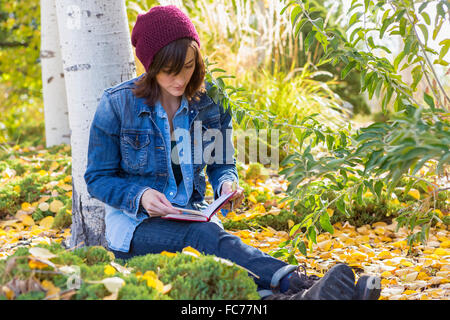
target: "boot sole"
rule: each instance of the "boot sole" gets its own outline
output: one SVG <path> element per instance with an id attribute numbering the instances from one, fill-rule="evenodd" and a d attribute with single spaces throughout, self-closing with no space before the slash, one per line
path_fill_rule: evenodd
<path id="1" fill-rule="evenodd" d="M 381 279 L 376 276 L 369 276 L 365 275 L 360 277 L 355 288 L 355 294 L 353 300 L 378 300 L 380 296 L 381 290 Z"/>
<path id="2" fill-rule="evenodd" d="M 332 267 L 319 282 L 313 285 L 309 290 L 305 292 L 303 298 L 311 300 L 350 300 L 353 298 L 355 291 L 355 279 L 354 274 L 351 268 L 344 264 L 339 264 Z"/>

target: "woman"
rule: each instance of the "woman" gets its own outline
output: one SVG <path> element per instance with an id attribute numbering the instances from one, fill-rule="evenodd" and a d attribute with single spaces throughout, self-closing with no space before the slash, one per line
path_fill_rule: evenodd
<path id="1" fill-rule="evenodd" d="M 309 277 L 299 272 L 296 266 L 288 264 L 242 242 L 240 238 L 225 231 L 219 219 L 215 215 L 211 222 L 189 222 L 168 220 L 160 217 L 172 213 L 182 213 L 176 207 L 200 209 L 205 206 L 204 195 L 206 186 L 204 168 L 214 191 L 214 199 L 231 191 L 233 181 L 239 183 L 231 140 L 232 120 L 230 112 L 217 104 L 205 92 L 211 84 L 204 82 L 205 68 L 200 51 L 200 41 L 194 26 L 188 17 L 174 5 L 154 7 L 146 13 L 138 16 L 131 38 L 137 56 L 147 71 L 139 77 L 105 89 L 91 125 L 88 155 L 88 166 L 84 176 L 89 194 L 105 203 L 106 237 L 109 249 L 119 258 L 128 259 L 134 256 L 165 251 L 175 252 L 189 246 L 207 254 L 212 254 L 232 261 L 246 268 L 259 277 L 254 277 L 262 298 L 277 299 L 369 299 L 373 292 L 357 294 L 367 290 L 368 277 L 355 286 L 354 272 L 343 263 L 334 267 L 322 278 Z M 236 208 L 242 203 L 244 196 L 243 190 L 239 185 L 233 199 Z M 214 141 L 203 141 L 208 132 L 215 132 Z M 219 152 L 221 146 L 225 152 Z"/>

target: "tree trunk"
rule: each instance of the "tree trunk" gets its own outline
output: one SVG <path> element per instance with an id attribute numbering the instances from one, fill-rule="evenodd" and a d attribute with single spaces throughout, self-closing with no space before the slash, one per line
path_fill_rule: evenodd
<path id="1" fill-rule="evenodd" d="M 67 106 L 66 91 L 60 50 L 58 28 L 56 14 L 55 0 L 40 0 L 41 12 L 41 49 L 40 54 L 42 70 L 42 77 L 45 123 L 46 145 L 47 148 L 54 145 L 58 145 L 63 143 L 70 144 L 70 131 Z"/>
<path id="2" fill-rule="evenodd" d="M 72 132 L 71 140 L 72 154 L 72 179 L 73 183 L 71 236 L 69 243 L 70 247 L 85 245 L 101 245 L 106 246 L 104 219 L 104 203 L 90 197 L 83 177 L 86 169 L 90 126 L 103 91 L 106 88 L 130 79 L 136 76 L 136 70 L 126 12 L 125 1 L 91 0 L 58 0 L 56 4 L 61 47 L 66 86 L 70 125 Z"/>

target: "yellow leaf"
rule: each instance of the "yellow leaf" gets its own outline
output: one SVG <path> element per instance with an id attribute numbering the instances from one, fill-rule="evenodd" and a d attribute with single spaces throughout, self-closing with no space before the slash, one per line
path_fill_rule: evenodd
<path id="1" fill-rule="evenodd" d="M 115 274 L 116 272 L 115 268 L 110 265 L 106 265 L 104 268 L 104 274 L 108 276 L 111 276 Z"/>
<path id="2" fill-rule="evenodd" d="M 431 278 L 424 272 L 420 272 L 417 277 L 417 280 L 427 280 Z"/>
<path id="3" fill-rule="evenodd" d="M 363 261 L 367 259 L 368 258 L 367 255 L 358 251 L 354 251 L 356 252 L 352 253 L 350 257 L 358 261 Z"/>
<path id="4" fill-rule="evenodd" d="M 415 281 L 419 273 L 417 272 L 412 272 L 408 274 L 404 277 L 404 281 L 409 282 Z"/>
<path id="5" fill-rule="evenodd" d="M 38 174 L 42 176 L 44 176 L 48 174 L 47 171 L 43 170 L 39 170 L 41 171 L 38 171 Z"/>
<path id="6" fill-rule="evenodd" d="M 364 193 L 363 196 L 363 197 L 370 198 L 368 197 L 373 197 L 373 194 L 369 191 L 368 191 Z"/>
<path id="7" fill-rule="evenodd" d="M 450 248 L 450 240 L 446 240 L 448 241 L 443 241 L 440 245 L 441 248 Z"/>
<path id="8" fill-rule="evenodd" d="M 409 261 L 403 259 L 401 262 L 401 265 L 408 267 L 414 266 L 412 265 L 414 264 Z"/>
<path id="9" fill-rule="evenodd" d="M 169 257 L 173 257 L 177 255 L 176 253 L 165 251 L 163 251 L 159 254 Z"/>
<path id="10" fill-rule="evenodd" d="M 53 224 L 54 220 L 54 217 L 52 216 L 48 216 L 44 218 L 39 222 L 39 226 L 40 226 L 45 229 L 50 229 Z"/>
<path id="11" fill-rule="evenodd" d="M 402 249 L 406 248 L 407 244 L 408 243 L 405 240 L 401 241 L 393 242 L 391 245 L 394 247 Z"/>
<path id="12" fill-rule="evenodd" d="M 289 219 L 288 222 L 288 226 L 290 230 L 294 225 L 295 224 L 293 220 Z"/>
<path id="13" fill-rule="evenodd" d="M 199 251 L 189 246 L 184 248 L 183 247 L 182 252 L 183 254 L 187 254 L 195 257 L 199 257 L 201 255 Z"/>
<path id="14" fill-rule="evenodd" d="M 323 251 L 327 251 L 331 248 L 332 244 L 332 241 L 330 240 L 326 240 L 318 243 L 318 247 Z"/>
<path id="15" fill-rule="evenodd" d="M 420 200 L 420 192 L 416 189 L 411 189 L 408 191 L 408 195 L 409 195 L 416 199 L 416 200 Z"/>
<path id="16" fill-rule="evenodd" d="M 31 205 L 30 203 L 26 202 L 22 203 L 21 206 L 22 210 L 28 211 L 30 209 Z"/>
<path id="17" fill-rule="evenodd" d="M 440 218 L 442 219 L 443 215 L 444 214 L 440 211 L 442 210 L 436 209 L 435 208 L 432 212 L 432 213 L 436 213 L 439 217 Z"/>
<path id="18" fill-rule="evenodd" d="M 21 216 L 20 217 L 21 222 L 22 220 L 23 225 L 27 226 L 31 226 L 35 224 L 35 223 L 33 219 L 30 215 L 23 215 Z"/>
<path id="19" fill-rule="evenodd" d="M 392 276 L 392 273 L 389 271 L 385 271 L 381 273 L 381 277 L 382 277 L 386 278 Z"/>
<path id="20" fill-rule="evenodd" d="M 164 286 L 163 282 L 158 279 L 159 278 L 153 277 L 149 277 L 147 280 L 147 286 L 150 287 L 155 288 L 157 291 L 161 293 L 163 291 L 164 287 Z"/>
<path id="21" fill-rule="evenodd" d="M 49 172 L 52 172 L 59 167 L 59 164 L 55 161 L 53 161 L 49 169 Z"/>
<path id="22" fill-rule="evenodd" d="M 378 256 L 379 259 L 388 259 L 392 258 L 392 256 L 389 251 L 383 251 L 379 253 Z"/>
<path id="23" fill-rule="evenodd" d="M 52 212 L 57 213 L 64 205 L 62 201 L 54 199 L 50 204 L 49 210 Z"/>
<path id="24" fill-rule="evenodd" d="M 71 182 L 72 182 L 72 176 L 69 175 L 64 178 L 64 182 L 68 183 Z"/>
<path id="25" fill-rule="evenodd" d="M 60 187 L 61 188 L 66 191 L 70 191 L 72 190 L 72 186 L 67 184 L 61 184 Z"/>
<path id="26" fill-rule="evenodd" d="M 442 256 L 446 255 L 450 255 L 449 254 L 448 250 L 447 250 L 443 248 L 437 248 L 434 252 L 434 254 Z"/>
<path id="27" fill-rule="evenodd" d="M 414 290 L 410 290 L 408 289 L 404 291 L 403 294 L 408 295 L 415 293 L 417 292 Z"/>
<path id="28" fill-rule="evenodd" d="M 8 300 L 13 300 L 15 296 L 15 294 L 13 290 L 12 290 L 7 286 L 2 286 L 2 290 Z"/>
<path id="29" fill-rule="evenodd" d="M 330 208 L 327 208 L 327 212 L 330 218 L 331 217 L 332 217 L 334 213 L 334 210 Z"/>
<path id="30" fill-rule="evenodd" d="M 48 265 L 40 261 L 33 259 L 29 259 L 28 264 L 31 270 L 32 269 L 42 269 L 47 267 Z"/>
<path id="31" fill-rule="evenodd" d="M 14 191 L 18 193 L 20 193 L 21 189 L 19 185 L 15 185 L 13 188 Z"/>
<path id="32" fill-rule="evenodd" d="M 59 300 L 59 296 L 60 288 L 55 286 L 51 281 L 47 280 L 43 280 L 41 283 L 42 287 L 47 290 L 46 295 L 46 297 L 50 297 L 49 300 Z M 53 296 L 51 297 L 49 296 Z"/>
<path id="33" fill-rule="evenodd" d="M 250 194 L 247 198 L 248 200 L 254 203 L 257 203 L 258 202 L 253 194 Z"/>

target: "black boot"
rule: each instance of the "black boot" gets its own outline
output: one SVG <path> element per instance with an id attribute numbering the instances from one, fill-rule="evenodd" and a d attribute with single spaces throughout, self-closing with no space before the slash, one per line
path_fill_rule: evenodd
<path id="1" fill-rule="evenodd" d="M 378 300 L 380 296 L 381 290 L 381 279 L 376 276 L 362 275 L 358 280 L 356 285 L 354 294 L 352 300 Z"/>
<path id="2" fill-rule="evenodd" d="M 351 300 L 354 294 L 355 288 L 355 280 L 353 272 L 351 268 L 344 264 L 339 264 L 332 267 L 323 277 L 318 280 L 310 281 L 311 286 L 308 289 L 305 281 L 303 285 L 299 285 L 300 290 L 293 294 L 291 289 L 284 293 L 278 293 L 268 297 L 267 300 Z"/>

